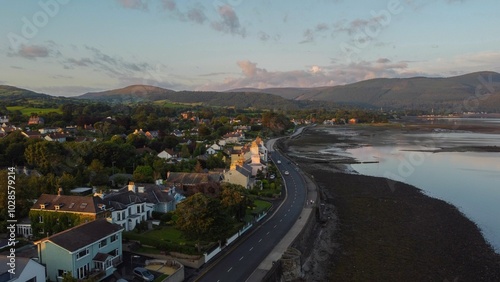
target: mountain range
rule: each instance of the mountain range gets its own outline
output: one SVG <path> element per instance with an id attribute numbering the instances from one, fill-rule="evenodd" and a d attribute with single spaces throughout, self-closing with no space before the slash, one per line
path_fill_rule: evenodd
<path id="1" fill-rule="evenodd" d="M 271 109 L 327 108 L 343 105 L 348 105 L 368 108 L 442 110 L 455 111 L 477 111 L 500 112 L 500 73 L 485 71 L 444 78 L 417 77 L 409 78 L 377 78 L 344 85 L 312 88 L 268 88 L 264 89 L 248 88 L 235 89 L 223 92 L 209 91 L 176 91 L 148 85 L 132 85 L 124 88 L 97 92 L 90 92 L 73 98 L 79 99 L 115 103 L 156 102 L 168 102 L 186 104 L 202 104 L 208 106 Z M 27 98 L 31 97 L 46 98 L 47 95 L 9 86 L 0 86 L 0 100 Z"/>

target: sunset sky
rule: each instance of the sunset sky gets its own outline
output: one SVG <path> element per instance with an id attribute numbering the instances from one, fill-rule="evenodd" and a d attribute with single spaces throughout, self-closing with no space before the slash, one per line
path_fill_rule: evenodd
<path id="1" fill-rule="evenodd" d="M 496 0 L 289 0 L 212 0 L 208 1 L 174 0 L 88 0 L 84 1 L 68 0 L 14 1 L 0 0 L 2 9 L 0 13 L 0 84 L 11 85 L 53 95 L 73 96 L 88 92 L 119 88 L 134 84 L 148 84 L 175 90 L 225 90 L 244 87 L 308 87 L 343 84 L 378 77 L 449 76 L 484 70 L 500 72 L 500 1 Z"/>

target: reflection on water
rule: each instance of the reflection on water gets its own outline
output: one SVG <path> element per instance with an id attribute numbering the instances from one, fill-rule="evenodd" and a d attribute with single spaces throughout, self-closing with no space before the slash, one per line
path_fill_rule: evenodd
<path id="1" fill-rule="evenodd" d="M 500 146 L 500 135 L 490 134 L 482 134 L 459 132 L 441 132 L 434 134 L 405 134 L 386 136 L 383 141 L 371 146 L 350 149 L 346 151 L 359 161 L 378 161 L 378 163 L 370 164 L 358 164 L 352 165 L 355 170 L 362 174 L 386 177 L 413 185 L 421 189 L 430 196 L 444 200 L 459 208 L 465 215 L 477 223 L 487 240 L 495 247 L 496 251 L 500 252 L 500 222 L 497 217 L 500 213 L 500 153 L 454 152 L 435 153 L 416 151 L 417 150 L 469 145 L 482 146 Z"/>

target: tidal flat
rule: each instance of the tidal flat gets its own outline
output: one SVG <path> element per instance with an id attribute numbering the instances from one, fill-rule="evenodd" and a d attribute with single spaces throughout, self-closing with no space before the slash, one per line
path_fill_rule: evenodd
<path id="1" fill-rule="evenodd" d="M 360 175 L 355 166 L 377 166 L 381 159 L 373 158 L 361 159 L 348 151 L 369 147 L 395 145 L 396 141 L 420 146 L 419 150 L 439 149 L 439 142 L 423 144 L 417 140 L 418 134 L 436 134 L 442 138 L 444 132 L 455 134 L 475 132 L 479 134 L 499 134 L 498 124 L 474 126 L 469 125 L 459 128 L 454 124 L 407 124 L 337 126 L 327 127 L 319 126 L 308 128 L 300 136 L 281 143 L 281 148 L 298 163 L 300 167 L 313 176 L 321 192 L 319 207 L 329 212 L 328 220 L 318 229 L 318 236 L 311 243 L 316 250 L 311 252 L 305 271 L 307 281 L 335 280 L 372 281 L 500 281 L 500 256 L 486 239 L 477 224 L 449 201 L 433 197 L 418 187 L 388 178 Z M 461 152 L 471 144 L 448 145 L 444 150 Z M 481 150 L 496 152 L 497 146 L 488 142 L 479 145 Z M 328 242 L 328 257 L 315 255 L 325 249 L 325 242 Z M 417 134 L 413 137 L 403 137 L 409 133 Z M 473 145 L 471 151 L 477 150 L 478 145 Z M 431 154 L 445 153 L 425 152 Z"/>

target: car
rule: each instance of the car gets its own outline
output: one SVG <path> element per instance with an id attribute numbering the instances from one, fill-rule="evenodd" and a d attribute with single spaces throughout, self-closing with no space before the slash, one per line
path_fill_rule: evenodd
<path id="1" fill-rule="evenodd" d="M 285 175 L 289 175 L 290 174 L 289 171 L 285 171 L 284 173 Z"/>
<path id="2" fill-rule="evenodd" d="M 277 160 L 277 164 L 281 164 L 281 160 Z"/>
<path id="3" fill-rule="evenodd" d="M 154 275 L 145 268 L 141 267 L 135 267 L 133 271 L 134 275 L 138 276 L 140 278 L 144 280 L 142 281 L 153 281 L 154 279 Z"/>
<path id="4" fill-rule="evenodd" d="M 273 180 L 274 178 L 275 180 L 275 175 L 273 174 L 271 175 L 270 175 L 269 179 Z"/>

